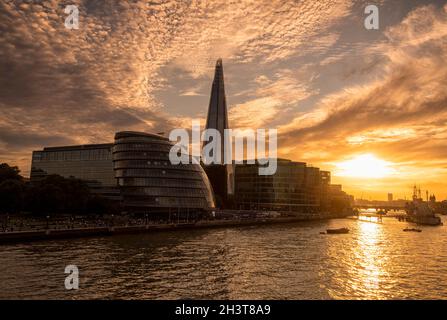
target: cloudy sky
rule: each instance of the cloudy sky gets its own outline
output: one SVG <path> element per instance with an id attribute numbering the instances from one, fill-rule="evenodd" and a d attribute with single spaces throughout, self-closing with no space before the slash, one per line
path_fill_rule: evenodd
<path id="1" fill-rule="evenodd" d="M 306 162 L 333 172 L 333 182 L 342 183 L 347 191 L 364 198 L 385 198 L 387 192 L 393 192 L 396 197 L 411 196 L 411 186 L 416 183 L 436 194 L 441 199 L 447 198 L 447 1 L 385 0 L 370 1 L 356 0 L 299 1 L 285 0 L 139 1 L 69 0 L 14 1 L 2 0 L 0 6 L 0 161 L 18 165 L 24 174 L 29 174 L 31 151 L 47 146 L 107 142 L 112 141 L 114 132 L 121 130 L 166 131 L 178 127 L 190 127 L 190 119 L 205 119 L 215 62 L 220 56 L 223 60 L 230 122 L 232 128 L 278 128 L 279 156 Z M 365 6 L 375 3 L 379 9 L 379 31 L 364 28 Z M 64 8 L 71 4 L 78 5 L 80 16 L 79 30 L 66 29 Z"/>

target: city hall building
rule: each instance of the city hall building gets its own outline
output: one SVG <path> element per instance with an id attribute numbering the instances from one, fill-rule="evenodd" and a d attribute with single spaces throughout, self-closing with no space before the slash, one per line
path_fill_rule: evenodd
<path id="1" fill-rule="evenodd" d="M 143 212 L 156 210 L 157 212 L 172 213 L 186 213 L 209 209 L 214 207 L 214 201 L 213 192 L 209 180 L 200 164 L 189 163 L 173 165 L 169 159 L 169 154 L 172 144 L 167 138 L 153 134 L 133 132 L 118 132 L 115 136 L 115 141 L 112 151 L 112 158 L 115 177 L 122 196 L 124 206 L 132 211 Z"/>

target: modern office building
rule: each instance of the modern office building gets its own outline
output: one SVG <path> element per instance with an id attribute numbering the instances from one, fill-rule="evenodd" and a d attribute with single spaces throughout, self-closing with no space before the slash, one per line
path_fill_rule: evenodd
<path id="1" fill-rule="evenodd" d="M 230 198 L 234 195 L 234 168 L 232 164 L 223 165 L 223 159 L 226 152 L 225 147 L 225 129 L 229 128 L 224 82 L 223 67 L 222 60 L 218 59 L 216 63 L 214 78 L 212 85 L 206 125 L 206 129 L 215 129 L 220 133 L 221 139 L 221 148 L 222 164 L 218 164 L 204 165 L 204 168 L 209 178 L 220 207 L 229 207 Z M 231 145 L 228 141 L 226 145 L 231 147 Z"/>
<path id="2" fill-rule="evenodd" d="M 348 195 L 342 188 L 342 185 L 338 184 L 331 184 L 329 185 L 328 200 L 329 198 L 328 206 L 330 207 L 339 206 L 344 203 L 351 205 L 354 204 L 354 199 L 352 195 Z"/>
<path id="3" fill-rule="evenodd" d="M 347 204 L 349 201 L 348 196 L 341 189 L 341 185 L 332 185 L 330 172 L 326 171 L 321 171 L 317 168 L 308 166 L 303 162 L 297 162 L 285 159 L 278 159 L 276 174 L 264 176 L 258 174 L 259 164 L 238 164 L 235 168 L 235 198 L 236 208 L 242 210 L 268 210 L 297 213 L 316 214 L 331 210 L 331 205 L 334 199 L 343 199 Z"/>
<path id="4" fill-rule="evenodd" d="M 172 165 L 169 159 L 169 154 L 172 144 L 167 138 L 158 135 L 136 132 L 116 132 L 112 154 L 114 170 L 121 192 L 124 207 L 134 212 L 152 212 L 172 214 L 195 214 L 198 210 L 214 208 L 214 200 L 211 185 L 202 167 L 198 164 L 184 164 Z"/>
<path id="5" fill-rule="evenodd" d="M 316 211 L 320 205 L 320 192 L 321 188 L 320 176 L 320 172 L 318 168 L 308 167 L 302 162 L 296 162 L 284 159 L 278 159 L 276 173 L 272 175 L 258 175 L 259 164 L 237 164 L 235 170 L 235 201 L 238 209 L 262 210 L 289 211 L 294 212 L 307 212 Z"/>
<path id="6" fill-rule="evenodd" d="M 321 205 L 322 209 L 328 209 L 326 208 L 330 206 L 330 193 L 331 177 L 331 173 L 328 171 L 320 170 L 320 174 L 321 194 L 321 199 L 320 197 Z"/>
<path id="7" fill-rule="evenodd" d="M 158 135 L 136 132 L 118 132 L 115 137 L 115 143 L 44 148 L 42 151 L 33 151 L 31 174 L 31 183 L 36 182 L 48 175 L 57 174 L 67 178 L 71 177 L 80 179 L 85 181 L 92 191 L 108 198 L 121 202 L 124 210 L 137 213 L 147 213 L 158 216 L 171 214 L 176 215 L 188 215 L 192 217 L 210 209 L 214 207 L 214 199 L 210 183 L 202 167 L 198 164 L 185 164 L 173 165 L 169 160 L 169 151 L 172 145 L 168 139 Z"/>
<path id="8" fill-rule="evenodd" d="M 68 178 L 72 177 L 85 181 L 90 188 L 92 192 L 102 195 L 115 200 L 120 200 L 120 194 L 114 174 L 113 170 L 112 151 L 113 144 L 95 144 L 60 147 L 47 147 L 40 151 L 33 151 L 30 178 L 31 182 L 36 182 L 48 175 L 56 174 Z"/>
<path id="9" fill-rule="evenodd" d="M 331 184 L 331 172 L 329 171 L 320 170 L 320 176 L 321 182 L 323 186 L 327 186 Z"/>

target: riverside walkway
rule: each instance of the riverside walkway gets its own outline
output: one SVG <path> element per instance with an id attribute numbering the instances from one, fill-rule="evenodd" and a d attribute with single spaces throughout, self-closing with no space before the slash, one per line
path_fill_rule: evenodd
<path id="1" fill-rule="evenodd" d="M 309 218 L 303 217 L 277 217 L 275 218 L 234 219 L 224 220 L 205 220 L 194 222 L 166 223 L 123 226 L 113 226 L 93 227 L 58 229 L 46 229 L 26 231 L 16 231 L 0 232 L 0 244 L 41 240 L 61 239 L 102 236 L 110 236 L 122 234 L 132 234 L 154 232 L 193 229 L 232 227 L 254 225 L 272 224 L 279 223 L 286 223 L 311 220 Z"/>

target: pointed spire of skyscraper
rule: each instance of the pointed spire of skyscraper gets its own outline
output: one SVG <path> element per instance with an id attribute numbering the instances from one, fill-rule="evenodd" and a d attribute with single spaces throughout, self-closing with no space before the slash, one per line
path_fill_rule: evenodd
<path id="1" fill-rule="evenodd" d="M 222 59 L 218 59 L 216 63 L 215 70 L 214 79 L 212 85 L 210 100 L 207 119 L 206 125 L 206 129 L 212 128 L 218 130 L 223 140 L 224 134 L 224 129 L 228 129 L 228 118 L 226 100 L 224 84 L 223 67 L 222 63 Z"/>
<path id="2" fill-rule="evenodd" d="M 220 133 L 221 139 L 221 165 L 206 166 L 205 169 L 212 184 L 215 194 L 221 197 L 224 204 L 227 200 L 227 196 L 234 194 L 234 185 L 233 164 L 229 164 L 223 165 L 226 156 L 225 147 L 229 148 L 228 153 L 231 158 L 231 141 L 228 141 L 227 146 L 225 146 L 225 129 L 229 129 L 227 108 L 224 84 L 223 68 L 222 59 L 219 58 L 216 63 L 214 78 L 212 85 L 206 125 L 206 129 L 215 129 Z"/>

